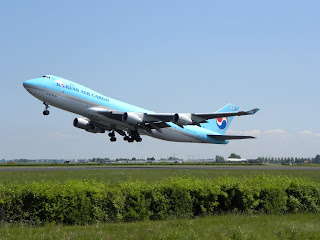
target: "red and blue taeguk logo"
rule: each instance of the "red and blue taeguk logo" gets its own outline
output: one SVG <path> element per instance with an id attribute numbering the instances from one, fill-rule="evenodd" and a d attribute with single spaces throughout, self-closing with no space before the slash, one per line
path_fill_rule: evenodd
<path id="1" fill-rule="evenodd" d="M 217 125 L 219 128 L 220 129 L 225 129 L 228 123 L 228 118 L 226 117 L 222 117 L 224 118 L 217 118 L 216 121 Z"/>

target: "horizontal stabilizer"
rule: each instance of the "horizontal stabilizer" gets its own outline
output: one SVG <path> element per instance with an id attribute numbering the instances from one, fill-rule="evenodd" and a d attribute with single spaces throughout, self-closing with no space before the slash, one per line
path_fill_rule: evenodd
<path id="1" fill-rule="evenodd" d="M 229 135 L 208 135 L 208 136 L 217 140 L 229 140 L 244 139 L 251 139 L 256 137 L 250 136 L 245 136 Z"/>

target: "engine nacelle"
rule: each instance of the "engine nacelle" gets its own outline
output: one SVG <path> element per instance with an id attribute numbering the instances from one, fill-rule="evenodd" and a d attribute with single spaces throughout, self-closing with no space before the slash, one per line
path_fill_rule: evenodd
<path id="1" fill-rule="evenodd" d="M 125 112 L 122 117 L 122 121 L 126 122 L 133 125 L 137 125 L 143 122 L 143 120 L 140 116 L 135 113 L 129 112 Z"/>
<path id="2" fill-rule="evenodd" d="M 80 118 L 75 118 L 73 122 L 73 125 L 78 128 L 83 129 L 89 132 L 94 133 L 103 133 L 106 131 L 104 130 L 99 128 L 89 123 L 90 122 L 86 119 Z"/>
<path id="3" fill-rule="evenodd" d="M 75 118 L 73 122 L 73 125 L 78 128 L 85 129 L 83 130 L 93 129 L 95 128 L 92 124 L 91 125 L 87 119 L 79 118 Z"/>
<path id="4" fill-rule="evenodd" d="M 173 122 L 178 125 L 182 126 L 183 125 L 189 125 L 193 123 L 192 119 L 191 118 L 191 114 L 182 114 L 176 113 L 173 117 Z"/>

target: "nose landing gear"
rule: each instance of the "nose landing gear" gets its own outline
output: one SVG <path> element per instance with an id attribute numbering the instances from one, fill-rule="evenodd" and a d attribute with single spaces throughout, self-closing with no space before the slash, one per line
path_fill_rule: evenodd
<path id="1" fill-rule="evenodd" d="M 42 103 L 45 105 L 45 110 L 43 111 L 43 115 L 49 115 L 50 112 L 48 111 L 49 105 L 45 102 Z"/>

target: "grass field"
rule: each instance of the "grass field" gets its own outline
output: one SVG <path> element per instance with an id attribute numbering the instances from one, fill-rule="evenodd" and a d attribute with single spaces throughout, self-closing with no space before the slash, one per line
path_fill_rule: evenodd
<path id="1" fill-rule="evenodd" d="M 108 182 L 112 184 L 116 184 L 123 181 L 138 180 L 143 180 L 149 182 L 155 182 L 170 177 L 183 177 L 185 176 L 203 179 L 214 179 L 225 176 L 240 178 L 247 176 L 256 176 L 261 174 L 297 177 L 306 177 L 311 179 L 312 181 L 320 183 L 320 170 L 309 170 L 305 171 L 301 170 L 296 170 L 293 166 L 292 170 L 267 170 L 268 166 L 260 170 L 241 170 L 237 169 L 231 170 L 219 169 L 215 170 L 203 169 L 155 169 L 141 170 L 137 169 L 129 170 L 90 170 L 85 170 L 38 171 L 5 172 L 0 172 L 0 181 L 14 181 L 20 183 L 27 183 L 31 181 L 40 181 L 44 180 L 49 181 L 63 181 L 75 179 L 81 180 L 86 179 L 93 179 L 104 182 Z"/>
<path id="2" fill-rule="evenodd" d="M 298 240 L 313 240 L 320 239 L 320 216 L 316 214 L 275 215 L 241 215 L 229 214 L 227 215 L 206 217 L 194 219 L 181 219 L 161 221 L 154 221 L 123 223 L 87 225 L 83 226 L 66 226 L 50 224 L 38 227 L 31 227 L 23 225 L 1 225 L 0 232 L 1 239 L 102 239 L 149 239 L 170 240 L 177 239 L 181 240 L 188 239 L 210 239 L 225 240 L 230 239 L 234 240 L 255 239 L 273 240 L 277 239 L 281 240 L 285 239 Z"/>
<path id="3" fill-rule="evenodd" d="M 270 215 L 248 215 L 230 214 L 219 216 L 212 216 L 193 219 L 176 219 L 160 221 L 130 222 L 132 223 L 99 223 L 94 225 L 76 226 L 67 226 L 51 224 L 43 226 L 31 226 L 16 224 L 0 224 L 0 239 L 231 239 L 235 240 L 250 239 L 320 239 L 320 214 L 315 214 L 305 213 L 306 214 Z M 240 178 L 251 176 L 256 176 L 261 174 L 297 177 L 306 177 L 320 184 L 320 171 L 311 169 L 306 171 L 296 170 L 293 167 L 292 170 L 269 170 L 265 169 L 257 170 L 229 170 L 221 169 L 217 170 L 201 169 L 177 169 L 127 170 L 87 170 L 41 171 L 0 172 L 0 182 L 12 181 L 20 183 L 27 184 L 32 181 L 57 181 L 62 182 L 73 179 L 83 180 L 84 179 L 94 179 L 103 182 L 109 182 L 113 185 L 123 181 L 138 180 L 142 180 L 153 183 L 168 177 L 182 177 L 186 176 L 204 179 L 216 179 L 225 176 Z"/>

